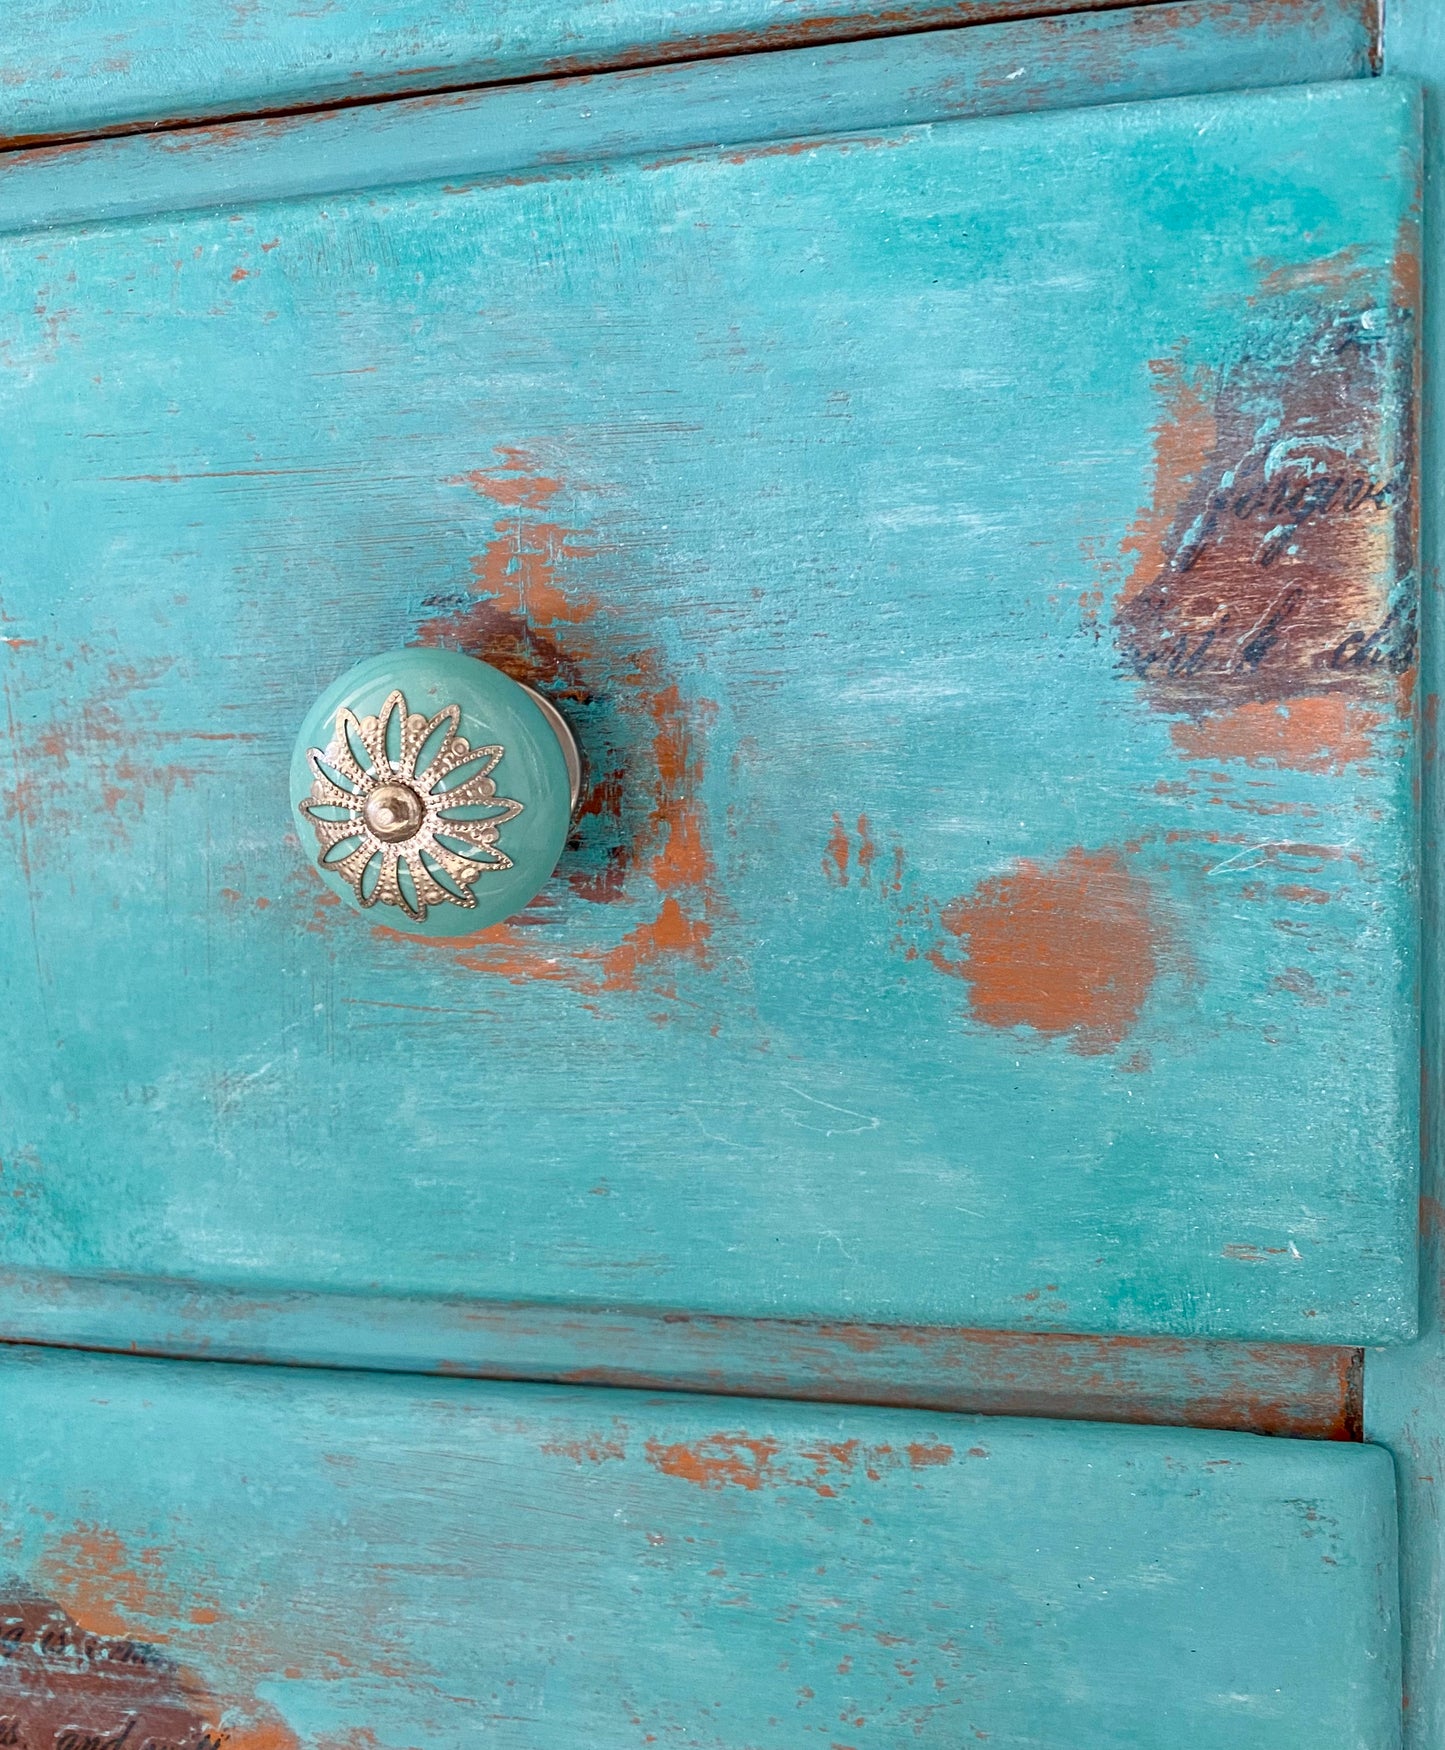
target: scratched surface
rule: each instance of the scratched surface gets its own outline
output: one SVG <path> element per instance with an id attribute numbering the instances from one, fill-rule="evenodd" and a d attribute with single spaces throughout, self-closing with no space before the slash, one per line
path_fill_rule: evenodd
<path id="1" fill-rule="evenodd" d="M 546 171 L 8 238 L 0 252 L 6 738 L 0 920 L 4 943 L 3 1261 L 18 1269 L 759 1315 L 1354 1342 L 1406 1336 L 1414 1319 L 1415 1110 L 1410 382 L 1417 113 L 1410 86 L 1366 81 Z M 547 689 L 574 721 L 591 771 L 578 837 L 544 898 L 516 923 L 446 945 L 404 940 L 331 901 L 285 827 L 287 750 L 311 698 L 360 655 L 415 641 L 457 645 Z"/>
<path id="2" fill-rule="evenodd" d="M 1130 1429 L 528 1386 L 119 1360 L 10 1349 L 0 1357 L 0 1517 L 7 1573 L 0 1587 L 0 1713 L 14 1743 L 49 1749 L 67 1729 L 177 1745 L 235 1750 L 451 1750 L 478 1737 L 509 1750 L 625 1750 L 660 1742 L 706 1750 L 988 1745 L 1004 1750 L 1389 1750 L 1398 1744 L 1399 1693 L 1393 1476 L 1381 1450 L 1186 1430 Z"/>
<path id="3" fill-rule="evenodd" d="M 698 0 L 676 7 L 645 0 L 488 0 L 390 0 L 384 8 L 352 0 L 320 7 L 302 0 L 193 0 L 186 6 L 155 4 L 153 0 L 7 0 L 0 94 L 0 143 L 351 102 L 385 93 L 420 92 L 581 69 L 628 65 L 983 22 L 1030 14 L 1086 14 L 1111 0 L 828 0 L 802 7 L 794 0 Z M 1374 38 L 1374 0 L 1251 0 L 1254 10 L 1296 14 L 1301 32 L 1327 37 L 1339 25 Z M 1220 36 L 1253 34 L 1226 19 Z M 1217 10 L 1211 0 L 1189 0 L 1202 16 Z"/>

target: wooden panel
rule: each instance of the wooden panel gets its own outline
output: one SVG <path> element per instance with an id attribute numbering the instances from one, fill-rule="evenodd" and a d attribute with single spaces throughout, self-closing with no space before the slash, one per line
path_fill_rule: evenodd
<path id="1" fill-rule="evenodd" d="M 1360 1439 L 1361 1350 L 1306 1346 L 1056 1335 L 636 1313 L 598 1307 L 508 1306 L 470 1301 L 292 1292 L 259 1296 L 155 1280 L 62 1278 L 34 1272 L 0 1275 L 0 1340 L 22 1334 L 50 1344 L 127 1352 L 644 1387 L 1101 1421 L 1184 1425 L 1336 1440 Z"/>
<path id="2" fill-rule="evenodd" d="M 1074 14 L 1108 6 L 1109 0 L 835 0 L 811 9 L 781 0 L 714 0 L 676 7 L 638 0 L 489 0 L 393 0 L 383 8 L 353 0 L 322 7 L 285 0 L 255 0 L 241 9 L 228 0 L 193 0 L 187 5 L 141 0 L 9 0 L 5 65 L 0 87 L 0 142 L 13 143 L 199 118 L 253 114 L 564 72 L 978 23 L 1026 13 Z M 1302 33 L 1351 38 L 1374 47 L 1373 0 L 1253 0 L 1257 13 L 1296 13 Z M 1237 27 L 1213 0 L 1190 0 L 1201 30 L 1225 46 Z"/>
<path id="3" fill-rule="evenodd" d="M 719 1747 L 991 1745 L 999 1750 L 1320 1750 L 1388 1750 L 1399 1742 L 1398 1636 L 1391 1461 L 1380 1450 L 1178 1430 L 1142 1430 L 525 1387 L 8 1352 L 0 1362 L 0 1509 L 10 1578 L 1 1605 L 0 1709 L 30 1744 L 62 1743 L 57 1728 L 132 1735 L 239 1750 L 330 1750 L 366 1745 L 451 1750 L 480 1736 L 506 1750 L 628 1750 L 654 1742 Z"/>
<path id="4" fill-rule="evenodd" d="M 84 150 L 13 152 L 0 158 L 0 229 L 20 230 L 371 188 L 397 182 L 519 174 L 569 160 L 693 149 L 717 143 L 782 141 L 806 134 L 878 129 L 977 116 L 1364 76 L 1371 70 L 1371 39 L 1358 20 L 1326 0 L 1235 0 L 1209 5 L 1175 4 L 889 38 L 800 53 L 751 54 L 648 73 L 601 76 L 344 109 L 321 114 L 111 140 Z"/>
<path id="5" fill-rule="evenodd" d="M 1407 1710 L 1405 1737 L 1410 1750 L 1434 1750 L 1445 1741 L 1445 1409 L 1445 1164 L 1441 1155 L 1440 1089 L 1445 1088 L 1445 1036 L 1441 1026 L 1442 952 L 1445 894 L 1442 890 L 1442 794 L 1438 736 L 1439 703 L 1445 687 L 1445 642 L 1441 635 L 1441 544 L 1445 534 L 1445 404 L 1440 387 L 1445 365 L 1445 73 L 1445 13 L 1431 0 L 1388 0 L 1387 49 L 1391 69 L 1426 82 L 1425 273 L 1434 293 L 1427 299 L 1424 330 L 1425 372 L 1422 512 L 1424 788 L 1423 825 L 1425 867 L 1422 987 L 1424 1005 L 1422 1193 L 1422 1328 L 1420 1342 L 1391 1353 L 1371 1353 L 1365 1367 L 1365 1410 L 1370 1436 L 1395 1451 L 1401 1500 Z"/>
<path id="6" fill-rule="evenodd" d="M 1417 104 L 1408 86 L 1379 81 L 936 127 L 793 149 L 719 151 L 8 239 L 0 258 L 9 783 L 3 865 L 6 1262 L 15 1268 L 774 1316 L 1357 1342 L 1406 1336 L 1414 1324 L 1416 1042 L 1409 409 Z M 546 899 L 516 924 L 439 949 L 331 907 L 279 815 L 291 734 L 318 688 L 362 654 L 418 639 L 474 649 L 553 692 L 575 721 L 594 774 L 578 839 Z M 1280 523 L 1275 501 L 1304 506 L 1313 470 L 1330 485 L 1319 512 Z"/>

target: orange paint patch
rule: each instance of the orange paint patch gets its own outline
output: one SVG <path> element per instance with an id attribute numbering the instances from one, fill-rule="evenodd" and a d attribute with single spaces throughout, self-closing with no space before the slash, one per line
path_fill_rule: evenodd
<path id="1" fill-rule="evenodd" d="M 536 472 L 537 460 L 530 452 L 503 445 L 498 452 L 502 462 L 494 471 L 475 470 L 452 480 L 448 484 L 467 484 L 475 491 L 498 504 L 536 508 L 546 504 L 562 490 L 565 483 L 560 477 L 542 475 Z"/>
<path id="2" fill-rule="evenodd" d="M 76 1617 L 95 1633 L 111 1636 L 134 1633 L 138 1623 L 144 1623 L 144 1639 L 161 1643 L 168 1637 L 160 1624 L 174 1613 L 174 1601 L 164 1588 L 162 1552 L 145 1548 L 133 1556 L 115 1533 L 96 1527 L 81 1527 L 61 1537 L 40 1564 L 39 1575 Z"/>
<path id="3" fill-rule="evenodd" d="M 594 556 L 596 550 L 580 544 L 571 533 L 558 524 L 519 520 L 511 529 L 498 523 L 498 536 L 483 552 L 470 561 L 477 592 L 486 595 L 501 611 L 519 614 L 541 626 L 584 623 L 594 615 L 598 604 L 585 598 L 573 599 L 555 581 L 562 561 Z"/>
<path id="4" fill-rule="evenodd" d="M 1122 552 L 1133 561 L 1132 576 L 1151 579 L 1165 567 L 1170 554 L 1169 538 L 1179 503 L 1199 480 L 1217 440 L 1217 425 L 1207 380 L 1187 375 L 1177 359 L 1152 360 L 1149 367 L 1163 411 L 1153 429 L 1155 489 L 1149 504 L 1141 510 L 1124 542 Z"/>
<path id="5" fill-rule="evenodd" d="M 1074 1048 L 1085 1055 L 1105 1052 L 1117 1046 L 1134 1026 L 1157 972 L 1156 930 L 1147 886 L 1114 852 L 1074 850 L 1053 866 L 1022 860 L 1013 873 L 983 882 L 972 894 L 951 901 L 940 914 L 944 931 L 964 945 L 966 954 L 957 960 L 937 946 L 927 956 L 936 969 L 967 982 L 972 1013 L 983 1024 L 1004 1030 L 1025 1025 L 1046 1036 L 1071 1036 Z"/>
<path id="6" fill-rule="evenodd" d="M 222 1739 L 222 1750 L 301 1750 L 301 1743 L 289 1728 L 278 1722 L 255 1724 L 248 1728 L 227 1728 Z"/>
<path id="7" fill-rule="evenodd" d="M 870 825 L 866 815 L 860 815 L 857 822 L 858 844 L 857 858 L 862 886 L 871 885 L 871 870 L 877 854 L 877 847 L 872 837 Z"/>
<path id="8" fill-rule="evenodd" d="M 840 816 L 836 812 L 833 816 L 833 828 L 827 842 L 822 862 L 823 875 L 832 885 L 843 887 L 847 885 L 850 848 L 847 831 Z"/>
<path id="9" fill-rule="evenodd" d="M 602 988 L 609 990 L 637 990 L 640 972 L 672 957 L 685 957 L 704 965 L 711 927 L 706 921 L 685 915 L 676 899 L 670 896 L 663 901 L 657 919 L 639 926 L 602 957 Z"/>
<path id="10" fill-rule="evenodd" d="M 1244 762 L 1252 766 L 1267 765 L 1303 771 L 1326 772 L 1367 761 L 1377 751 L 1371 736 L 1384 720 L 1381 714 L 1337 693 L 1299 697 L 1279 702 L 1248 702 L 1223 713 L 1194 722 L 1179 720 L 1170 726 L 1171 741 L 1190 759 Z"/>
<path id="11" fill-rule="evenodd" d="M 778 1480 L 773 1463 L 780 1449 L 777 1440 L 719 1433 L 695 1442 L 667 1445 L 649 1439 L 646 1448 L 647 1460 L 662 1473 L 708 1489 L 720 1489 L 732 1486 L 754 1491 Z"/>
<path id="12" fill-rule="evenodd" d="M 945 1444 L 933 1444 L 913 1443 L 905 1448 L 911 1468 L 917 1469 L 950 1465 L 954 1456 L 954 1448 Z"/>
<path id="13" fill-rule="evenodd" d="M 1359 246 L 1350 246 L 1315 261 L 1270 268 L 1264 260 L 1256 264 L 1259 275 L 1259 298 L 1266 300 L 1302 290 L 1321 291 L 1332 294 L 1351 294 L 1365 275 L 1366 271 Z"/>

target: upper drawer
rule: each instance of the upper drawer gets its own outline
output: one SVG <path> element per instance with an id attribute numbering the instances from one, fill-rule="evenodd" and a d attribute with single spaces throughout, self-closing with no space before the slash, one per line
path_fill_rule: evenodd
<path id="1" fill-rule="evenodd" d="M 1364 82 L 740 148 L 724 147 L 86 224 L 5 239 L 0 254 L 8 801 L 2 826 L 4 1260 L 15 1267 L 286 1286 L 902 1321 L 1378 1341 L 1412 1329 L 1417 1091 L 1412 409 L 1418 111 L 1411 87 Z M 403 644 L 453 644 L 538 685 L 575 724 L 591 774 L 575 839 L 544 898 L 515 922 L 457 941 L 419 941 L 338 906 L 287 825 L 290 740 L 319 690 L 359 658 Z"/>
<path id="2" fill-rule="evenodd" d="M 363 0 L 304 6 L 285 0 L 7 0 L 0 64 L 0 144 L 155 125 L 209 117 L 247 115 L 553 73 L 995 20 L 1038 13 L 1069 14 L 1092 11 L 1102 0 L 830 0 L 689 0 L 676 6 L 645 0 L 388 0 L 383 8 Z M 1272 14 L 1317 43 L 1367 56 L 1374 46 L 1375 0 L 1247 0 L 1266 31 Z M 1226 7 L 1193 1 L 1156 10 L 1198 14 L 1193 20 L 1158 19 L 1154 28 L 1159 53 L 1177 50 L 1182 36 L 1209 37 L 1227 57 L 1241 33 Z M 1057 61 L 1058 46 L 1049 44 L 1042 58 Z"/>

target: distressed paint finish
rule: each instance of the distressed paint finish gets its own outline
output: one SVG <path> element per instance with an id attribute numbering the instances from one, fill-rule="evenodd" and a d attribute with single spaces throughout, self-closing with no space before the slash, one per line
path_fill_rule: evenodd
<path id="1" fill-rule="evenodd" d="M 402 182 L 522 174 L 564 161 L 692 149 L 723 141 L 756 142 L 1070 106 L 1367 76 L 1373 39 L 1358 16 L 1328 0 L 1185 0 L 1177 4 L 932 32 L 802 52 L 742 55 L 677 68 L 556 81 L 109 141 L 82 150 L 13 152 L 0 157 L 0 229 L 13 230 L 355 190 Z"/>
<path id="2" fill-rule="evenodd" d="M 18 1269 L 816 1319 L 1357 1342 L 1408 1336 L 1414 1319 L 1415 1078 L 1409 400 L 1417 110 L 1407 85 L 1361 82 L 625 162 L 8 239 L 1 256 L 6 751 L 4 1261 Z M 513 923 L 447 945 L 403 940 L 335 907 L 284 830 L 286 749 L 319 687 L 362 653 L 414 640 L 464 648 L 549 691 L 572 718 L 591 769 L 576 840 L 546 897 Z M 1212 566 L 1219 630 L 1275 599 L 1276 628 L 1175 679 L 1215 638 L 1190 578 Z M 1263 491 L 1286 536 L 1249 566 L 1239 549 L 1240 495 Z M 1353 397 L 1309 413 L 1307 380 L 1331 346 Z M 1171 566 L 1190 591 L 1184 625 L 1157 603 Z M 1264 461 L 1241 408 L 1286 435 Z M 1037 954 L 1040 906 L 1061 920 Z"/>
<path id="3" fill-rule="evenodd" d="M 628 1750 L 655 1742 L 726 1748 L 987 1744 L 1000 1750 L 1320 1750 L 1392 1750 L 1399 1721 L 1393 1478 L 1382 1451 L 1185 1430 L 1132 1429 L 408 1378 L 114 1360 L 10 1350 L 0 1360 L 0 1517 L 8 1576 L 0 1598 L 0 1711 L 32 1745 L 60 1723 L 97 1732 L 207 1732 L 230 1750 L 449 1750 L 480 1737 L 507 1750 Z"/>
<path id="4" fill-rule="evenodd" d="M 1442 1079 L 1441 981 L 1445 971 L 1442 955 L 1441 824 L 1442 798 L 1437 729 L 1440 696 L 1445 685 L 1445 645 L 1440 630 L 1442 533 L 1445 529 L 1445 402 L 1441 391 L 1445 366 L 1445 33 L 1445 14 L 1430 0 L 1388 0 L 1386 47 L 1391 70 L 1424 81 L 1426 122 L 1424 393 L 1421 550 L 1424 593 L 1422 686 L 1425 733 L 1422 810 L 1425 866 L 1422 982 L 1424 1015 L 1423 1087 L 1425 1091 L 1421 1213 L 1421 1339 L 1393 1353 L 1369 1353 L 1365 1369 L 1365 1413 L 1370 1436 L 1395 1451 L 1400 1492 L 1405 1645 L 1406 1741 L 1411 1750 L 1435 1750 L 1445 1739 L 1445 1178 L 1442 1174 L 1440 1115 Z"/>
<path id="5" fill-rule="evenodd" d="M 1270 1343 L 1255 1344 L 759 1320 L 434 1299 L 290 1292 L 259 1296 L 156 1280 L 83 1279 L 11 1272 L 0 1278 L 7 1318 L 0 1326 L 0 1341 L 19 1334 L 57 1346 L 317 1366 L 335 1366 L 919 1407 L 987 1414 L 1192 1426 L 1331 1440 L 1360 1440 L 1361 1350 Z"/>
<path id="6" fill-rule="evenodd" d="M 14 143 L 219 117 L 256 114 L 606 67 L 620 67 L 980 23 L 1026 14 L 1075 15 L 1109 7 L 1115 0 L 830 0 L 813 10 L 780 0 L 713 0 L 676 9 L 632 0 L 584 0 L 566 7 L 526 0 L 395 0 L 380 10 L 356 0 L 320 7 L 297 0 L 255 0 L 241 9 L 229 0 L 195 0 L 185 8 L 155 6 L 148 0 L 10 0 L 5 12 L 6 48 L 0 79 L 0 143 Z M 1321 38 L 1347 32 L 1374 45 L 1374 0 L 1255 0 L 1254 10 L 1295 13 L 1299 30 Z M 1203 34 L 1212 33 L 1221 14 L 1220 38 L 1252 31 L 1211 0 L 1189 0 Z"/>

